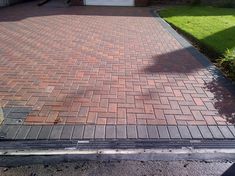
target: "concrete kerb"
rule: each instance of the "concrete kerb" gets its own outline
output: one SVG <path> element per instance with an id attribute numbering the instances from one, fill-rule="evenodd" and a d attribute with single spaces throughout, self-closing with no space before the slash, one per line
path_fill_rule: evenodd
<path id="1" fill-rule="evenodd" d="M 82 160 L 110 161 L 111 160 L 127 160 L 148 161 L 152 160 L 157 161 L 171 161 L 188 160 L 219 161 L 235 161 L 235 149 L 201 149 L 183 148 L 181 149 L 139 149 L 113 150 L 109 149 L 95 150 L 36 150 L 20 151 L 14 150 L 4 151 L 0 151 L 1 156 L 0 159 L 0 166 L 15 166 L 33 164 L 40 164 L 42 163 L 47 164 L 63 162 L 72 162 Z"/>

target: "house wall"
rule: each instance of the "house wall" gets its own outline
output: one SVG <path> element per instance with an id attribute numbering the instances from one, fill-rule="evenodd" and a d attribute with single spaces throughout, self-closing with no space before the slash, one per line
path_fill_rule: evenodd
<path id="1" fill-rule="evenodd" d="M 149 0 L 135 0 L 135 6 L 145 6 L 149 5 Z M 71 5 L 84 5 L 83 0 L 71 0 Z"/>
<path id="2" fill-rule="evenodd" d="M 4 7 L 12 5 L 18 3 L 28 1 L 26 0 L 0 0 L 0 7 Z"/>
<path id="3" fill-rule="evenodd" d="M 135 0 L 135 6 L 145 6 L 149 5 L 149 0 Z"/>

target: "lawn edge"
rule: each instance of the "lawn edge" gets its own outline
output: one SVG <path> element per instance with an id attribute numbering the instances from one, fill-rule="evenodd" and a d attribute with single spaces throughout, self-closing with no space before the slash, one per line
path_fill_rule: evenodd
<path id="1" fill-rule="evenodd" d="M 185 37 L 190 43 L 202 53 L 208 57 L 211 62 L 222 72 L 225 77 L 233 82 L 234 85 L 235 81 L 235 78 L 230 76 L 226 73 L 226 70 L 219 65 L 219 61 L 223 58 L 224 58 L 224 53 L 221 53 L 215 50 L 213 47 L 209 46 L 201 41 L 191 34 L 177 26 L 163 17 L 162 15 L 161 17 L 160 11 L 163 9 L 157 11 L 157 12 L 162 19 L 167 23 L 176 31 L 181 35 Z"/>
<path id="2" fill-rule="evenodd" d="M 215 65 L 212 62 L 206 54 L 201 52 L 193 46 L 189 39 L 185 36 L 180 34 L 172 27 L 170 23 L 169 23 L 159 15 L 159 11 L 155 9 L 152 9 L 151 12 L 152 14 L 155 18 L 169 34 L 173 36 L 180 44 L 183 48 L 187 50 L 189 53 L 193 55 L 195 59 L 207 69 L 215 78 L 215 79 L 225 87 L 235 96 L 235 82 L 225 75 L 224 72 Z"/>

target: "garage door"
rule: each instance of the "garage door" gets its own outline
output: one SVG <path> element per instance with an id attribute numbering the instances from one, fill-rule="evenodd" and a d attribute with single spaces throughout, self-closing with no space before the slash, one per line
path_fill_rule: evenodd
<path id="1" fill-rule="evenodd" d="M 134 0 L 85 0 L 85 5 L 91 5 L 106 6 L 134 6 Z"/>

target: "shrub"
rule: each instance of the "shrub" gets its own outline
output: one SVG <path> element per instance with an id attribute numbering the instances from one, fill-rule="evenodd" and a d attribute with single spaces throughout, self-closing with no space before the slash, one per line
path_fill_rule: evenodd
<path id="1" fill-rule="evenodd" d="M 235 4 L 233 0 L 227 0 L 223 1 L 223 2 L 220 6 L 220 7 L 229 8 L 233 8 Z"/>
<path id="2" fill-rule="evenodd" d="M 198 5 L 201 4 L 201 0 L 193 0 L 191 1 L 192 3 L 190 4 L 194 5 Z"/>
<path id="3" fill-rule="evenodd" d="M 224 55 L 224 57 L 223 57 L 219 60 L 219 64 L 223 71 L 230 77 L 234 80 L 235 80 L 235 49 L 231 50 L 227 50 Z"/>

